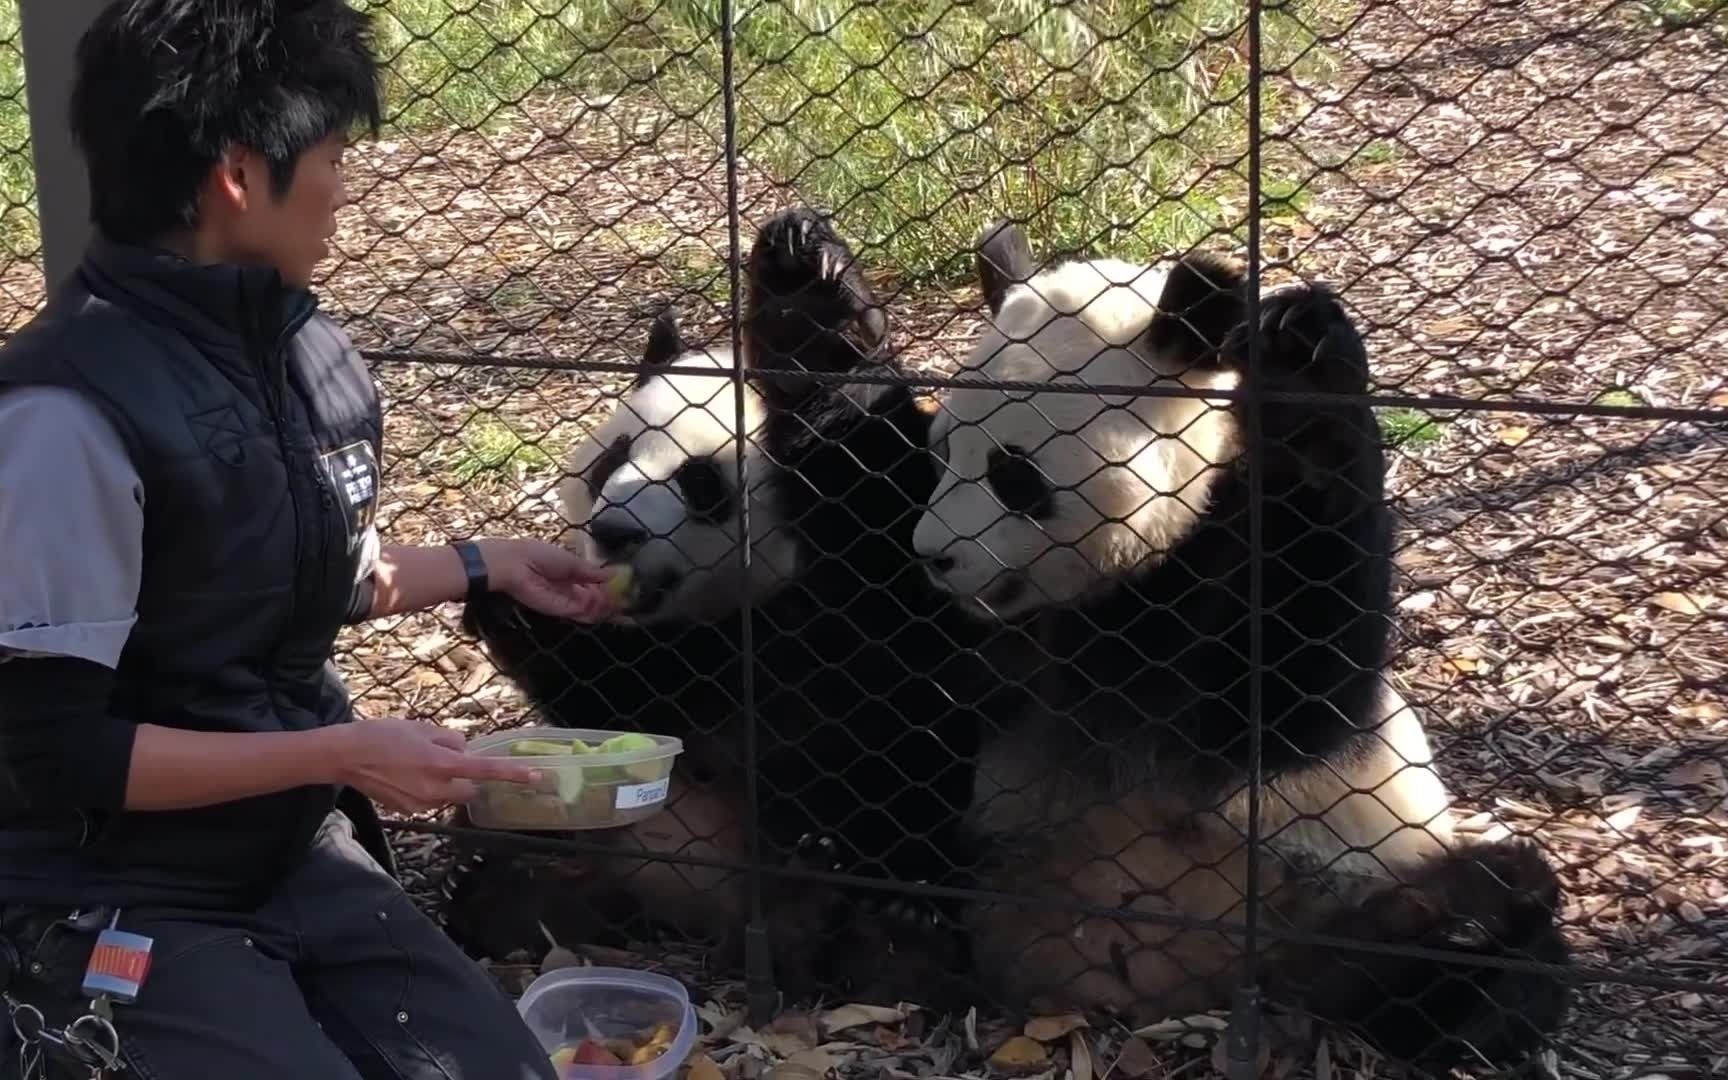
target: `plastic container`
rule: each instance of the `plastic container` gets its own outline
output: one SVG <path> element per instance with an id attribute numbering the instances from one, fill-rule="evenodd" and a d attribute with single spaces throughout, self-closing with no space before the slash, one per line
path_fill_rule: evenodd
<path id="1" fill-rule="evenodd" d="M 682 741 L 673 737 L 587 729 L 532 727 L 499 732 L 473 740 L 468 746 L 472 753 L 510 757 L 542 771 L 538 784 L 480 781 L 478 794 L 467 806 L 473 824 L 482 828 L 562 831 L 610 828 L 629 825 L 658 813 L 666 801 L 674 758 L 683 750 Z M 526 742 L 543 744 L 533 749 L 551 749 L 544 744 L 561 743 L 571 747 L 578 738 L 594 752 L 512 754 L 512 746 Z M 651 740 L 652 746 L 597 753 L 601 743 L 626 736 L 635 741 Z"/>
<path id="2" fill-rule="evenodd" d="M 676 980 L 660 974 L 605 967 L 569 967 L 548 972 L 531 983 L 518 1001 L 518 1012 L 557 1066 L 560 1080 L 661 1080 L 676 1073 L 690 1053 L 698 1036 L 697 1016 L 686 989 Z M 658 1025 L 669 1025 L 674 1033 L 664 1052 L 641 1065 L 566 1064 L 565 1059 L 582 1040 L 622 1039 L 640 1045 Z"/>

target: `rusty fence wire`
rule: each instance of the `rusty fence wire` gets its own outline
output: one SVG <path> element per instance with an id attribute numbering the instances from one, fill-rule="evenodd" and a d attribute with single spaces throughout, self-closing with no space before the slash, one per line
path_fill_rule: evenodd
<path id="1" fill-rule="evenodd" d="M 362 712 L 430 717 L 478 736 L 528 723 L 675 734 L 685 741 L 666 808 L 637 824 L 593 832 L 501 832 L 442 817 L 390 823 L 407 887 L 514 990 L 549 962 L 654 963 L 714 998 L 703 1051 L 735 1078 L 817 1047 L 840 1075 L 1362 1076 L 1440 1050 L 1493 1052 L 1516 1023 L 1570 1002 L 1536 1067 L 1577 1078 L 1723 1075 L 1728 964 L 1728 714 L 1723 701 L 1728 300 L 1728 12 L 1714 0 L 1160 0 L 754 0 L 353 0 L 375 15 L 390 74 L 391 126 L 351 155 L 352 206 L 319 289 L 374 363 L 389 416 L 381 528 L 401 543 L 510 535 L 569 538 L 568 501 L 612 499 L 606 478 L 661 472 L 634 524 L 670 538 L 612 533 L 651 593 L 664 566 L 708 562 L 707 613 L 645 632 L 558 627 L 460 607 L 375 622 L 345 635 L 339 658 Z M 1250 376 L 1195 398 L 1113 363 L 1105 389 L 1055 385 L 1040 365 L 964 369 L 993 321 L 972 248 L 996 218 L 1018 220 L 1040 267 L 1069 255 L 1155 262 L 1192 249 L 1235 257 L 1254 298 L 1235 323 L 1271 327 L 1231 343 Z M 720 368 L 642 396 L 630 391 L 663 311 L 676 311 L 684 346 L 720 354 L 750 342 L 751 254 L 820 292 L 838 264 L 885 312 L 889 370 L 857 312 L 820 355 L 866 358 L 796 380 Z M 919 591 L 928 571 L 1010 609 L 1083 580 L 1105 590 L 1134 528 L 1215 480 L 1243 484 L 1244 531 L 1138 590 L 990 634 Z M 0 4 L 0 287 L 12 326 L 35 309 L 41 289 L 16 5 Z M 832 413 L 735 433 L 762 400 L 883 401 L 915 386 L 955 488 L 911 489 L 906 466 Z M 1388 837 L 1428 796 L 1408 721 L 1292 776 L 1306 729 L 1382 685 L 1411 705 L 1451 807 Z M 777 497 L 810 502 L 825 560 L 798 559 L 768 479 L 790 459 L 804 472 Z M 1350 336 L 1316 304 L 1296 311 L 1261 291 L 1302 281 L 1329 284 L 1365 346 L 1366 378 L 1352 370 Z M 809 1033 L 768 1016 L 818 990 L 868 1009 Z M 1443 827 L 1478 860 L 1401 863 Z M 1241 458 L 1212 472 L 1229 408 L 1246 419 Z M 1340 532 L 1381 502 L 1392 511 L 1389 542 Z M 1301 1013 L 1355 1020 L 1382 1044 L 1317 1033 Z M 1518 955 L 1551 916 L 1571 955 Z M 842 245 L 777 212 L 817 206 Z M 1362 663 L 1372 624 L 1391 636 L 1385 664 Z M 1385 462 L 1359 463 L 1369 433 Z"/>

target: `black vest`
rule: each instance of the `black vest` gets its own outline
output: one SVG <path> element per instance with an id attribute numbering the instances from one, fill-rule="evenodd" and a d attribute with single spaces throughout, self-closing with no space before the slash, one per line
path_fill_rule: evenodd
<path id="1" fill-rule="evenodd" d="M 168 253 L 98 242 L 36 317 L 0 350 L 0 385 L 57 385 L 81 392 L 116 425 L 144 486 L 144 554 L 136 623 L 120 660 L 110 709 L 125 720 L 200 730 L 253 732 L 307 729 L 351 720 L 350 701 L 329 660 L 334 640 L 347 620 L 362 536 L 375 506 L 382 424 L 376 389 L 361 358 L 307 291 L 285 288 L 273 270 L 198 266 Z M 0 821 L 0 903 L 228 905 L 253 903 L 292 865 L 336 800 L 334 789 L 305 788 L 203 810 L 102 815 L 30 813 Z"/>

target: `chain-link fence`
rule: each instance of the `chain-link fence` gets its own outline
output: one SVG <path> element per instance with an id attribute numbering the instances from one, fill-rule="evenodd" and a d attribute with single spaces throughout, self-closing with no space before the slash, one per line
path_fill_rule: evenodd
<path id="1" fill-rule="evenodd" d="M 707 1063 L 753 1078 L 769 1063 L 841 1075 L 1375 1076 L 1444 1034 L 1491 1052 L 1518 1016 L 1539 1024 L 1556 992 L 1542 943 L 1545 871 L 1499 843 L 1528 837 L 1561 886 L 1552 918 L 1572 951 L 1570 1012 L 1539 1064 L 1570 1078 L 1722 1075 L 1728 831 L 1721 581 L 1728 214 L 1728 14 L 1713 0 L 1167 2 L 358 0 L 375 13 L 391 76 L 391 129 L 351 155 L 352 207 L 321 290 L 374 362 L 389 412 L 382 526 L 394 541 L 433 543 L 477 535 L 561 536 L 589 508 L 636 567 L 642 627 L 569 628 L 487 611 L 483 644 L 459 607 L 375 622 L 344 637 L 341 662 L 363 712 L 430 717 L 476 735 L 536 722 L 682 737 L 666 808 L 625 828 L 522 834 L 404 821 L 393 830 L 408 887 L 510 986 L 576 959 L 667 969 L 699 993 Z M 1025 293 L 994 313 L 972 249 L 995 218 L 1017 219 L 1039 267 L 1072 254 L 1154 262 L 1194 248 L 1240 259 L 1250 294 L 1297 279 L 1331 283 L 1365 343 L 1367 382 L 1325 305 L 1189 313 L 1202 335 L 1277 317 L 1221 354 L 1258 374 L 1239 383 L 1168 325 L 1151 373 L 1072 330 L 1135 326 L 1119 289 L 1056 321 Z M 752 303 L 752 251 L 777 277 L 829 295 L 838 264 L 881 305 L 900 376 L 884 375 L 869 320 L 832 304 L 809 326 L 831 377 L 713 374 L 635 389 L 661 311 L 674 308 L 688 350 L 798 344 L 780 302 Z M 0 166 L 9 325 L 41 296 L 15 12 L 0 4 Z M 1158 570 L 1135 570 L 1206 497 L 1246 515 Z M 812 246 L 816 225 L 758 234 L 783 206 L 820 206 L 847 248 Z M 1349 751 L 1336 730 L 1398 700 L 1412 709 Z M 1364 1020 L 1382 1045 L 1297 1021 L 1304 1012 Z M 893 401 L 895 382 L 920 388 L 924 405 L 860 419 L 855 407 Z M 1034 340 L 974 370 L 993 325 Z M 887 449 L 884 431 L 935 451 L 933 477 Z M 1416 865 L 1444 832 L 1482 859 Z M 1425 738 L 1450 807 L 1438 816 L 1419 753 Z M 1103 353 L 1076 391 L 1051 371 Z M 1214 364 L 1172 391 L 1173 358 Z M 990 250 L 1002 275 L 1025 276 L 1005 242 Z M 1072 277 L 1037 282 L 1045 302 L 1079 286 Z M 624 505 L 630 475 L 663 481 Z M 1362 458 L 1367 417 L 1385 462 Z M 1390 538 L 1375 536 L 1374 506 L 1392 510 Z"/>
<path id="2" fill-rule="evenodd" d="M 42 298 L 41 249 L 35 196 L 36 182 L 26 97 L 20 21 L 17 0 L 0 4 L 0 327 L 11 330 L 39 307 Z"/>

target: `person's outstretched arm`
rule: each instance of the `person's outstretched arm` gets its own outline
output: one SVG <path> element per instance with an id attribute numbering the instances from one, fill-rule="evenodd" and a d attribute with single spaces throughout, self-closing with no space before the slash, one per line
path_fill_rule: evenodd
<path id="1" fill-rule="evenodd" d="M 604 616 L 613 604 L 605 586 L 612 574 L 563 547 L 544 541 L 529 539 L 482 539 L 474 542 L 484 564 L 489 590 L 508 594 L 530 608 L 557 617 L 588 621 Z M 423 610 L 441 603 L 462 600 L 468 592 L 468 575 L 455 546 L 383 545 L 371 576 L 369 602 L 364 602 L 366 619 Z"/>
<path id="2" fill-rule="evenodd" d="M 534 781 L 538 773 L 517 761 L 467 754 L 464 736 L 431 723 L 398 719 L 367 720 L 306 731 L 274 732 L 205 732 L 113 718 L 107 707 L 114 672 L 98 663 L 71 657 L 29 656 L 0 661 L 0 759 L 12 779 L 12 798 L 23 804 L 18 808 L 159 811 L 198 808 L 310 785 L 351 785 L 394 811 L 415 812 L 472 798 L 475 780 Z"/>
<path id="3" fill-rule="evenodd" d="M 142 563 L 143 500 L 147 498 L 114 430 L 93 406 L 68 390 L 32 388 L 0 392 L 0 582 L 0 799 L 23 809 L 166 810 L 201 807 L 311 784 L 349 784 L 395 810 L 425 809 L 468 797 L 473 779 L 532 779 L 533 772 L 519 764 L 467 755 L 463 736 L 431 724 L 406 720 L 369 720 L 307 732 L 257 733 L 202 732 L 129 721 L 108 710 L 114 672 L 133 624 Z M 387 607 L 420 597 L 455 598 L 467 591 L 459 557 L 449 550 L 410 551 L 407 559 L 382 559 Z M 506 541 L 503 583 L 528 594 L 544 586 L 530 570 L 537 544 Z M 600 587 L 561 598 L 565 611 L 588 612 Z M 581 574 L 556 560 L 540 576 L 553 583 Z M 436 563 L 446 556 L 455 565 L 447 574 Z"/>

